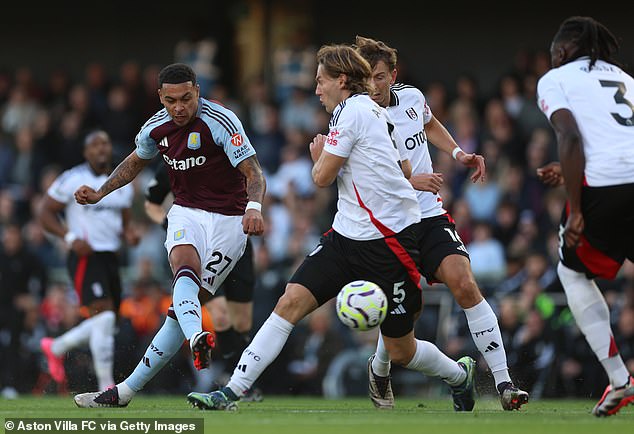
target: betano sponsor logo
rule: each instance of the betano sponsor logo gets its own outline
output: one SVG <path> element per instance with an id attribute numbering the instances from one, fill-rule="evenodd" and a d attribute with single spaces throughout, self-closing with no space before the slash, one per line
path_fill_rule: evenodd
<path id="1" fill-rule="evenodd" d="M 206 156 L 190 157 L 183 160 L 170 159 L 167 155 L 163 154 L 163 157 L 166 163 L 174 170 L 186 170 L 198 166 L 202 166 L 206 161 Z"/>

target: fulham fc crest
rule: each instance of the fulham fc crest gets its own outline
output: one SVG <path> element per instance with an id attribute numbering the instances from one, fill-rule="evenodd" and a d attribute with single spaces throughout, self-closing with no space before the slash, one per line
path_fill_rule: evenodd
<path id="1" fill-rule="evenodd" d="M 418 116 L 414 108 L 412 107 L 411 107 L 406 110 L 406 114 L 413 120 L 416 121 L 418 118 Z"/>
<path id="2" fill-rule="evenodd" d="M 200 148 L 201 146 L 201 140 L 200 133 L 198 132 L 193 132 L 189 134 L 187 142 L 187 147 L 190 149 L 195 150 Z"/>

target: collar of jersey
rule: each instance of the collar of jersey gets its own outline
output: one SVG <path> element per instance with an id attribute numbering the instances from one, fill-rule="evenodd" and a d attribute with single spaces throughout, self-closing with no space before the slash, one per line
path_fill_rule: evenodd
<path id="1" fill-rule="evenodd" d="M 200 96 L 198 99 L 198 106 L 197 110 L 196 117 L 200 118 L 201 116 L 200 117 L 203 108 L 203 104 L 204 104 L 203 100 Z"/>

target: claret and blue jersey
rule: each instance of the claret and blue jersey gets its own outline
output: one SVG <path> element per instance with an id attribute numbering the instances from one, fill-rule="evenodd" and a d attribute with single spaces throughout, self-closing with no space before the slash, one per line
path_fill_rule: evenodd
<path id="1" fill-rule="evenodd" d="M 243 215 L 247 201 L 246 179 L 236 167 L 240 162 L 255 154 L 255 150 L 249 141 L 239 120 L 233 112 L 218 103 L 200 98 L 196 118 L 187 125 L 180 127 L 173 122 L 166 109 L 160 110 L 143 125 L 135 140 L 137 156 L 144 159 L 150 159 L 160 153 L 167 167 L 175 204 L 214 212 L 226 215 Z"/>

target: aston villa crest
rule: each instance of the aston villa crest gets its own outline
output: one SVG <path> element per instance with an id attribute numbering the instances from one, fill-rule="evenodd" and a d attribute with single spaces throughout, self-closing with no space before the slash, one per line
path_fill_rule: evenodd
<path id="1" fill-rule="evenodd" d="M 189 134 L 187 142 L 187 147 L 190 149 L 195 150 L 200 148 L 201 146 L 201 137 L 199 132 L 193 132 Z"/>

